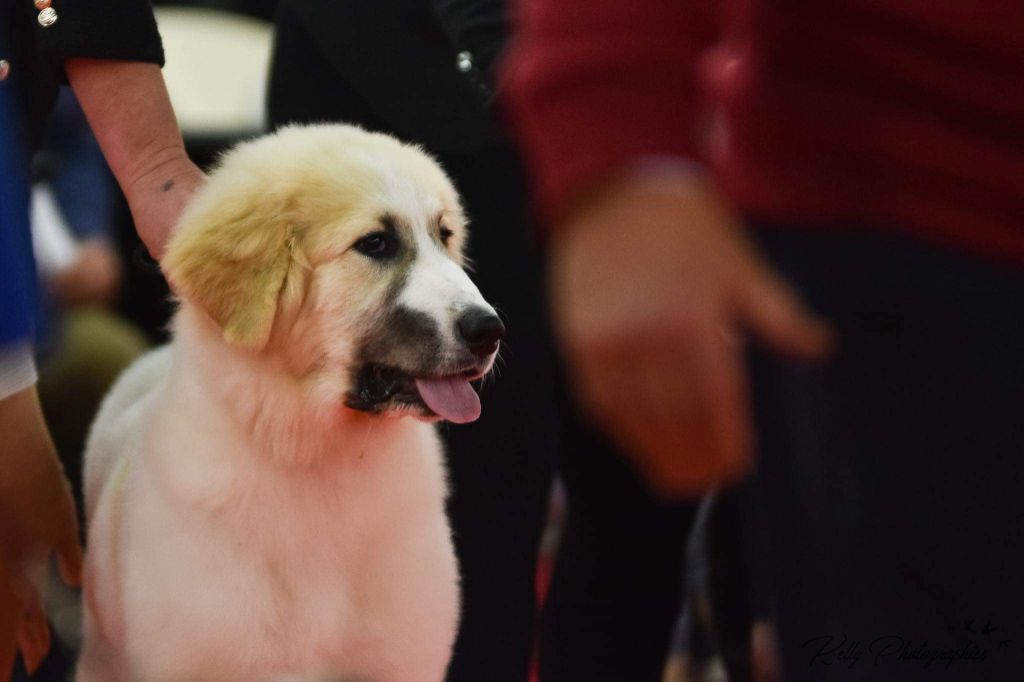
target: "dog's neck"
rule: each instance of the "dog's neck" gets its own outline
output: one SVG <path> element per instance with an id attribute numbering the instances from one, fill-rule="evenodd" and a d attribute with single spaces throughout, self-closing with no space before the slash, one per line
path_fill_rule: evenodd
<path id="1" fill-rule="evenodd" d="M 173 321 L 175 376 L 185 386 L 192 385 L 210 399 L 211 405 L 195 405 L 195 409 L 211 409 L 220 406 L 242 436 L 250 442 L 255 454 L 284 465 L 310 464 L 352 449 L 370 437 L 385 437 L 394 429 L 415 428 L 418 424 L 410 420 L 373 417 L 343 406 L 343 394 L 336 387 L 316 379 L 301 379 L 292 373 L 284 360 L 271 353 L 258 353 L 234 347 L 225 341 L 215 323 L 188 302 L 183 302 Z"/>

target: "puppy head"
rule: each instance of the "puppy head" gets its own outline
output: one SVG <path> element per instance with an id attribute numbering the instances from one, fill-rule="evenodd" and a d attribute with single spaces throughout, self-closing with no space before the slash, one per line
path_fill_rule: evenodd
<path id="1" fill-rule="evenodd" d="M 184 301 L 201 309 L 217 325 L 225 342 L 290 372 L 319 410 L 344 407 L 373 413 L 410 414 L 427 419 L 445 418 L 457 422 L 473 421 L 480 413 L 479 401 L 469 382 L 482 377 L 491 369 L 504 327 L 463 270 L 466 224 L 455 190 L 438 165 L 421 151 L 387 136 L 340 124 L 287 128 L 229 151 L 184 215 L 163 262 L 164 271 Z"/>

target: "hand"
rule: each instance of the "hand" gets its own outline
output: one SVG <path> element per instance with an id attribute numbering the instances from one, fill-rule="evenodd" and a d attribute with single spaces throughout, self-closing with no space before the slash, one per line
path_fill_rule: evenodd
<path id="1" fill-rule="evenodd" d="M 626 178 L 609 186 L 574 209 L 556 233 L 551 265 L 551 295 L 555 327 L 575 381 L 577 394 L 594 419 L 625 449 L 654 488 L 665 495 L 693 495 L 743 475 L 751 465 L 752 435 L 742 343 L 747 332 L 777 351 L 793 358 L 816 360 L 825 357 L 834 338 L 828 326 L 805 310 L 795 292 L 765 263 L 745 237 L 723 200 L 698 175 Z"/>
<path id="2" fill-rule="evenodd" d="M 17 649 L 21 651 L 27 668 L 32 672 L 42 661 L 50 646 L 49 632 L 39 596 L 28 579 L 26 571 L 31 563 L 46 560 L 56 551 L 63 579 L 70 585 L 81 584 L 82 551 L 78 541 L 78 529 L 72 497 L 55 451 L 44 424 L 34 386 L 0 401 L 0 433 L 4 433 L 4 446 L 0 454 L 0 612 L 0 680 L 8 680 Z"/>

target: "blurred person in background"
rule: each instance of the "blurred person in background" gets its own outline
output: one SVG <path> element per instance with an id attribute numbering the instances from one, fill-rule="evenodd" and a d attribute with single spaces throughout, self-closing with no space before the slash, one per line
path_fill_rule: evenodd
<path id="1" fill-rule="evenodd" d="M 1024 661 L 1020 538 L 1024 385 L 1024 321 L 1017 306 L 1024 289 L 1024 113 L 1023 5 L 992 1 L 958 4 L 882 1 L 867 3 L 694 2 L 683 0 L 521 0 L 519 32 L 507 66 L 506 97 L 548 227 L 552 252 L 550 293 L 558 332 L 584 404 L 658 489 L 681 495 L 739 477 L 750 468 L 756 433 L 757 477 L 746 522 L 753 540 L 749 555 L 770 563 L 784 680 L 794 682 L 1016 679 Z"/>
<path id="2" fill-rule="evenodd" d="M 117 2 L 98 0 L 87 3 L 3 0 L 0 10 L 0 228 L 0 462 L 0 680 L 8 677 L 19 648 L 25 668 L 37 669 L 49 648 L 49 632 L 38 597 L 26 577 L 27 564 L 57 552 L 65 581 L 78 583 L 81 573 L 81 553 L 72 499 L 39 407 L 32 347 L 37 327 L 37 294 L 29 228 L 30 151 L 40 137 L 60 79 L 66 77 L 75 91 L 112 170 L 128 200 L 139 233 L 155 257 L 160 255 L 170 230 L 187 199 L 203 181 L 203 175 L 186 157 L 159 69 L 163 57 L 151 9 L 145 1 Z"/>
<path id="3" fill-rule="evenodd" d="M 284 0 L 279 7 L 269 100 L 271 125 L 328 120 L 355 123 L 420 144 L 439 159 L 461 193 L 471 222 L 470 253 L 475 281 L 506 319 L 508 327 L 497 385 L 487 392 L 488 408 L 479 422 L 446 432 L 451 488 L 449 510 L 462 578 L 462 619 L 448 680 L 522 682 L 527 676 L 535 635 L 535 577 L 539 541 L 547 513 L 551 479 L 559 462 L 568 495 L 567 518 L 543 618 L 539 674 L 542 680 L 641 682 L 659 679 L 681 593 L 682 554 L 695 506 L 655 501 L 604 438 L 583 425 L 568 408 L 551 347 L 542 303 L 541 268 L 528 236 L 527 197 L 517 157 L 493 116 L 497 65 L 507 37 L 506 3 L 499 0 L 336 0 L 315 2 Z"/>

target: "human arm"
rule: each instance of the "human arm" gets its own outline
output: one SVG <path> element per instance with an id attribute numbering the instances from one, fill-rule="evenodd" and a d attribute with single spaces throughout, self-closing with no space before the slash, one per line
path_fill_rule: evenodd
<path id="1" fill-rule="evenodd" d="M 35 65 L 36 91 L 43 92 L 65 77 L 71 84 L 117 180 L 128 199 L 140 236 L 153 255 L 159 257 L 171 228 L 191 192 L 202 182 L 202 173 L 187 159 L 159 67 L 163 64 L 163 51 L 151 4 L 148 0 L 91 0 L 87 2 L 54 3 L 59 19 L 50 26 L 41 26 L 31 17 L 23 17 L 33 34 L 27 43 L 36 46 L 29 58 Z M 46 112 L 32 106 L 30 124 L 38 127 Z M 32 102 L 46 102 L 47 97 L 32 97 Z"/>
<path id="2" fill-rule="evenodd" d="M 127 199 L 140 236 L 154 258 L 160 259 L 170 233 L 186 203 L 205 180 L 204 174 L 187 156 L 159 67 L 150 63 L 84 58 L 73 58 L 65 62 L 65 70 L 110 167 Z"/>
<path id="3" fill-rule="evenodd" d="M 26 564 L 48 557 L 55 549 L 59 554 L 65 579 L 75 585 L 79 581 L 81 560 L 74 506 L 55 451 L 44 424 L 35 391 L 36 375 L 31 343 L 34 315 L 34 274 L 28 237 L 27 168 L 10 157 L 13 144 L 0 145 L 0 163 L 9 181 L 0 186 L 0 257 L 0 386 L 0 680 L 8 680 L 16 651 L 20 648 L 27 668 L 33 671 L 49 648 L 49 634 L 39 600 L 27 577 Z M 2 138 L 10 131 L 0 131 L 0 142 L 11 142 Z M 19 183 L 18 168 L 24 175 Z"/>
<path id="4" fill-rule="evenodd" d="M 57 551 L 64 579 L 74 585 L 80 581 L 81 559 L 74 505 L 56 453 L 45 426 L 35 390 L 36 375 L 31 342 L 35 315 L 34 271 L 28 233 L 27 166 L 6 153 L 0 155 L 8 181 L 0 187 L 0 269 L 0 353 L 0 680 L 8 680 L 16 652 L 20 649 L 27 669 L 31 672 L 39 665 L 49 648 L 49 632 L 39 598 L 28 577 L 30 566 Z M 12 152 L 12 145 L 0 146 L 4 152 Z"/>
<path id="5" fill-rule="evenodd" d="M 502 103 L 533 181 L 536 205 L 549 230 L 557 231 L 557 224 L 572 202 L 630 164 L 647 156 L 675 157 L 699 164 L 702 159 L 702 129 L 706 114 L 698 70 L 700 55 L 714 35 L 712 12 L 717 3 L 680 0 L 520 0 L 514 4 L 514 32 L 501 78 L 506 89 Z"/>

